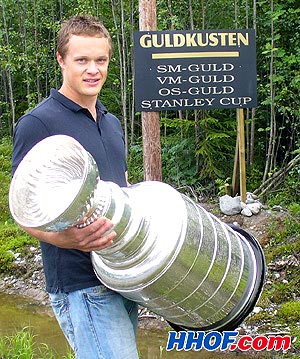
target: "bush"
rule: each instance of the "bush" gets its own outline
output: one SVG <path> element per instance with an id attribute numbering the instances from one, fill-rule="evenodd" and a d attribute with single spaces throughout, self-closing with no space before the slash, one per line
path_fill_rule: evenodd
<path id="1" fill-rule="evenodd" d="M 127 160 L 128 166 L 128 178 L 129 182 L 133 184 L 137 183 L 142 182 L 144 177 L 143 170 L 143 150 L 141 140 L 134 144 L 135 145 L 130 146 L 129 153 Z"/>
<path id="2" fill-rule="evenodd" d="M 291 321 L 299 322 L 300 320 L 300 302 L 289 301 L 289 302 L 284 303 L 278 311 L 278 316 L 284 319 L 285 323 L 288 319 L 288 321 L 293 320 Z"/>
<path id="3" fill-rule="evenodd" d="M 11 178 L 11 164 L 12 146 L 12 142 L 11 138 L 3 138 L 0 142 L 0 222 L 3 223 L 10 220 L 11 218 L 9 210 L 8 199 L 9 186 Z"/>
<path id="4" fill-rule="evenodd" d="M 14 253 L 18 252 L 22 254 L 26 249 L 27 245 L 37 245 L 38 241 L 30 236 L 24 231 L 19 227 L 13 223 L 11 224 L 5 224 L 0 230 L 0 273 L 9 273 L 14 267 L 15 258 L 14 257 Z"/>
<path id="5" fill-rule="evenodd" d="M 12 144 L 11 138 L 2 138 L 0 144 L 0 217 L 0 221 L 2 225 L 0 229 L 0 273 L 7 273 L 13 269 L 15 259 L 13 254 L 16 252 L 22 253 L 25 249 L 27 245 L 36 245 L 38 242 L 27 234 L 15 224 L 10 214 L 8 200 L 9 186 L 11 178 L 11 166 Z"/>
<path id="6" fill-rule="evenodd" d="M 280 204 L 281 206 L 286 207 L 290 206 L 291 203 L 300 203 L 300 165 L 293 168 L 289 173 L 282 184 L 280 184 L 280 188 L 269 195 L 267 199 L 268 205 L 271 206 Z"/>

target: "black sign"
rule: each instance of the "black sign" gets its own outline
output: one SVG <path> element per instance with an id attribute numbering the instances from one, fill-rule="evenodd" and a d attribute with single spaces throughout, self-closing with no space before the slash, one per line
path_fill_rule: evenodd
<path id="1" fill-rule="evenodd" d="M 221 30 L 199 31 L 143 31 L 134 33 L 135 86 L 136 111 L 160 111 L 182 109 L 199 109 L 257 107 L 256 57 L 255 30 L 251 30 Z"/>

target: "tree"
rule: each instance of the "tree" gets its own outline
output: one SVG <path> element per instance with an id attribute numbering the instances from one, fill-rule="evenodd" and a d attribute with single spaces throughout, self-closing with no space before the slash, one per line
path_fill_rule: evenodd
<path id="1" fill-rule="evenodd" d="M 100 96 L 103 103 L 121 119 L 126 137 L 126 147 L 131 148 L 141 136 L 141 127 L 140 114 L 134 111 L 134 88 L 133 73 L 134 60 L 132 52 L 133 32 L 138 30 L 138 0 L 63 0 L 55 1 L 1 0 L 0 45 L 0 126 L 1 136 L 11 135 L 16 119 L 40 100 L 48 95 L 51 87 L 58 88 L 61 82 L 60 70 L 56 63 L 55 54 L 56 36 L 62 20 L 78 13 L 88 13 L 98 16 L 110 31 L 115 45 L 115 52 L 110 64 L 110 74 Z M 258 107 L 247 114 L 247 153 L 249 172 L 255 172 L 261 176 L 261 180 L 266 179 L 280 168 L 286 166 L 299 153 L 300 113 L 300 95 L 299 91 L 300 77 L 299 65 L 300 61 L 300 10 L 297 0 L 208 0 L 179 2 L 174 0 L 157 0 L 157 28 L 161 30 L 180 29 L 224 29 L 252 27 L 256 29 L 257 39 Z M 231 160 L 224 166 L 222 150 L 231 158 L 235 151 L 234 141 L 223 141 L 229 134 L 234 137 L 232 130 L 237 124 L 232 111 L 213 110 L 202 113 L 198 111 L 165 111 L 159 116 L 173 121 L 175 127 L 171 127 L 164 120 L 160 120 L 164 133 L 164 144 L 178 142 L 182 143 L 181 149 L 188 159 L 190 155 L 199 161 L 188 161 L 193 171 L 202 174 L 197 178 L 200 182 L 210 178 L 215 179 L 220 176 L 226 178 L 231 176 L 233 164 Z M 184 123 L 193 123 L 193 130 L 186 131 Z M 191 174 L 182 166 L 187 178 L 191 178 Z M 213 152 L 206 152 L 205 147 L 213 146 Z M 226 144 L 225 150 L 220 144 Z M 170 142 L 165 140 L 170 135 Z M 165 157 L 167 152 L 162 148 Z M 217 119 L 218 124 L 211 119 Z"/>

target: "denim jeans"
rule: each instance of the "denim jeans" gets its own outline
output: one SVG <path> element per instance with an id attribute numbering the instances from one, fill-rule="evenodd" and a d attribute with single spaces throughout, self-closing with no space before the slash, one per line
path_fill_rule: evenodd
<path id="1" fill-rule="evenodd" d="M 57 319 L 62 330 L 74 352 L 77 359 L 138 359 L 138 355 L 136 343 L 136 334 L 138 317 L 137 314 L 137 304 L 131 301 L 126 299 L 119 294 L 109 289 L 102 285 L 66 293 L 49 293 L 51 303 Z"/>

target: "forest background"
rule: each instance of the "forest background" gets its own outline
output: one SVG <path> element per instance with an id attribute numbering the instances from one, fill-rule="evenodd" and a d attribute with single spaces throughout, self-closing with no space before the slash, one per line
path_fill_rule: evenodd
<path id="1" fill-rule="evenodd" d="M 246 126 L 247 188 L 264 194 L 271 177 L 277 177 L 273 184 L 278 185 L 285 176 L 277 176 L 283 172 L 294 176 L 293 182 L 298 180 L 299 127 L 300 109 L 300 12 L 298 0 L 191 0 L 180 2 L 173 0 L 157 0 L 157 30 L 245 29 L 252 28 L 256 30 L 258 98 L 258 107 L 245 112 Z M 50 88 L 60 88 L 61 74 L 55 58 L 56 37 L 61 21 L 75 14 L 84 13 L 96 15 L 110 31 L 114 44 L 114 55 L 111 61 L 108 79 L 99 97 L 108 109 L 119 117 L 124 129 L 128 156 L 130 180 L 135 183 L 143 180 L 141 113 L 135 113 L 134 94 L 134 84 L 133 31 L 139 30 L 139 17 L 138 0 L 52 0 L 1 0 L 0 35 L 0 138 L 11 138 L 16 120 L 25 112 L 49 95 Z M 232 180 L 236 142 L 236 109 L 216 110 L 174 111 L 160 112 L 162 167 L 164 181 L 176 186 L 192 186 L 195 190 L 213 194 L 226 182 Z"/>

